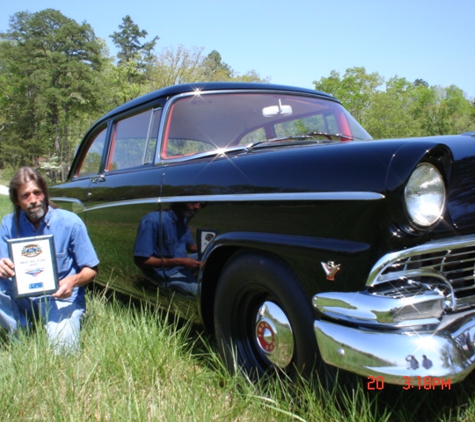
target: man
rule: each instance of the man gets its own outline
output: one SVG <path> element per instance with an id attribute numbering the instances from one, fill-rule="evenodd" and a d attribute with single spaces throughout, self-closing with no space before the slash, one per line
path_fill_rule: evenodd
<path id="1" fill-rule="evenodd" d="M 146 215 L 142 219 L 138 231 L 134 251 L 134 258 L 136 265 L 143 269 L 145 274 L 151 277 L 159 283 L 166 285 L 171 292 L 176 291 L 186 295 L 194 296 L 197 292 L 197 285 L 196 274 L 202 262 L 188 256 L 188 253 L 197 253 L 197 247 L 193 239 L 187 222 L 201 209 L 201 202 L 189 203 L 175 203 L 171 205 L 170 209 L 163 212 L 156 211 Z"/>
<path id="2" fill-rule="evenodd" d="M 74 352 L 78 349 L 80 324 L 85 311 L 85 295 L 84 286 L 94 279 L 97 273 L 98 259 L 87 233 L 86 227 L 78 216 L 70 212 L 54 208 L 49 202 L 49 195 L 46 181 L 33 168 L 23 167 L 12 178 L 9 191 L 10 199 L 14 206 L 14 212 L 4 217 L 0 230 L 0 325 L 12 334 L 16 333 L 19 328 L 30 328 L 35 318 L 43 319 L 50 344 L 56 352 Z M 11 239 L 45 235 L 52 234 L 54 238 L 59 284 L 58 290 L 53 295 L 23 298 L 15 298 L 12 278 L 15 274 L 15 267 L 9 256 L 7 240 Z"/>

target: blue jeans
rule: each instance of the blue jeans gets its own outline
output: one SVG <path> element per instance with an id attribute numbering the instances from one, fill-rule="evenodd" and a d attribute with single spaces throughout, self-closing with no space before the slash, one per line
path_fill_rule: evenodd
<path id="1" fill-rule="evenodd" d="M 85 312 L 84 306 L 80 306 L 74 302 L 56 299 L 49 296 L 44 296 L 32 298 L 14 298 L 10 280 L 0 279 L 0 325 L 9 332 L 10 335 L 14 335 L 19 328 L 30 329 L 35 320 L 42 320 L 46 329 L 48 340 L 54 351 L 58 353 L 65 352 L 76 352 L 79 347 L 79 335 L 81 320 Z"/>

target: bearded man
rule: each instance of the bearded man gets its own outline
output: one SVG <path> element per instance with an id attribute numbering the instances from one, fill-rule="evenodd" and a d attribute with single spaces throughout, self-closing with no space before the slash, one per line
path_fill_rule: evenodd
<path id="1" fill-rule="evenodd" d="M 60 352 L 64 351 L 73 352 L 78 349 L 81 320 L 85 312 L 85 285 L 92 281 L 97 274 L 98 259 L 83 222 L 76 214 L 56 208 L 50 202 L 46 181 L 37 171 L 29 167 L 22 167 L 13 177 L 10 183 L 9 195 L 14 207 L 14 212 L 4 217 L 0 230 L 0 324 L 11 335 L 15 335 L 19 328 L 31 329 L 36 318 L 43 319 L 48 339 L 54 350 Z M 33 297 L 15 297 L 15 290 L 12 278 L 16 275 L 14 263 L 9 255 L 8 240 L 22 238 L 33 237 L 53 234 L 58 280 L 58 290 L 52 294 Z"/>

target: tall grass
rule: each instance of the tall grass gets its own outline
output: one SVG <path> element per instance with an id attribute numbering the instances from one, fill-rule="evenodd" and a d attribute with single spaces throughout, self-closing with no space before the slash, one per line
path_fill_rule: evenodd
<path id="1" fill-rule="evenodd" d="M 89 290 L 87 294 L 88 308 L 81 335 L 81 350 L 75 355 L 56 356 L 49 349 L 44 331 L 41 326 L 33 333 L 20 335 L 14 342 L 3 336 L 0 341 L 0 416 L 2 421 L 263 421 L 369 421 L 373 422 L 412 421 L 475 421 L 475 377 L 470 377 L 464 383 L 453 385 L 450 390 L 421 391 L 415 390 L 405 391 L 399 386 L 387 386 L 381 391 L 367 391 L 365 379 L 354 379 L 349 385 L 338 384 L 332 392 L 324 391 L 317 382 L 302 381 L 297 383 L 278 381 L 267 383 L 253 383 L 240 376 L 232 376 L 226 371 L 217 355 L 212 338 L 200 329 L 182 321 L 175 320 L 168 313 L 133 302 Z M 0 196 L 0 210 L 4 210 L 4 198 Z"/>
<path id="2" fill-rule="evenodd" d="M 22 335 L 12 343 L 5 338 L 0 347 L 0 409 L 2 420 L 25 421 L 370 421 L 376 422 L 441 420 L 452 421 L 472 421 L 475 416 L 473 398 L 473 382 L 452 386 L 451 391 L 403 391 L 401 387 L 388 386 L 381 392 L 366 391 L 364 382 L 346 389 L 339 385 L 331 392 L 324 391 L 318 384 L 303 381 L 294 384 L 285 381 L 262 384 L 250 383 L 244 377 L 228 375 L 215 352 L 213 342 L 199 329 L 152 308 L 120 300 L 88 291 L 88 310 L 82 332 L 80 352 L 76 355 L 56 356 L 49 350 L 44 331 L 40 326 L 34 334 Z"/>

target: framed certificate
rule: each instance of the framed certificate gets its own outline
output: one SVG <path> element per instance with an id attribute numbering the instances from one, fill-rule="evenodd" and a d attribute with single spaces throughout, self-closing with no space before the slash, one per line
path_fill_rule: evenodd
<path id="1" fill-rule="evenodd" d="M 14 269 L 15 275 L 13 279 L 16 289 L 16 297 L 24 297 L 37 296 L 54 293 L 58 288 L 58 280 L 56 258 L 53 235 L 46 235 L 42 236 L 13 239 L 7 240 L 9 249 L 10 257 L 14 264 Z"/>
<path id="2" fill-rule="evenodd" d="M 218 232 L 214 230 L 202 229 L 197 229 L 197 235 L 196 233 L 197 238 L 198 258 L 200 261 L 209 243 L 216 237 L 217 233 Z"/>

